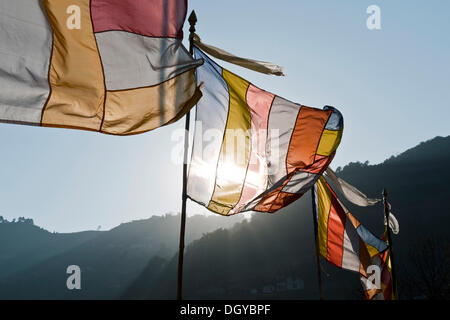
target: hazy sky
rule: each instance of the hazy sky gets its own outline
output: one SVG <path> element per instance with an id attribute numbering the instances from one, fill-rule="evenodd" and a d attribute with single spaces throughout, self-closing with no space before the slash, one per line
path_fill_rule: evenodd
<path id="1" fill-rule="evenodd" d="M 314 0 L 233 0 L 221 1 L 189 0 L 190 10 L 195 8 L 198 18 L 197 31 L 203 41 L 242 56 L 274 62 L 285 67 L 287 78 L 262 75 L 220 62 L 224 66 L 262 88 L 295 102 L 320 108 L 326 105 L 337 106 L 344 116 L 345 126 L 343 139 L 332 167 L 342 166 L 351 161 L 366 161 L 378 163 L 436 135 L 446 136 L 450 134 L 450 44 L 448 36 L 450 29 L 450 0 L 413 1 Z M 37 224 L 52 231 L 69 232 L 97 228 L 108 229 L 124 222 L 180 210 L 182 171 L 181 165 L 170 162 L 171 154 L 180 141 L 172 141 L 172 134 L 184 126 L 184 119 L 173 125 L 144 134 L 130 137 L 116 137 L 81 131 L 0 124 L 1 163 L 0 168 L 0 214 L 9 219 L 20 216 L 32 217 Z M 373 3 L 381 8 L 381 30 L 368 30 L 366 8 Z M 205 213 L 206 209 L 189 202 L 188 214 Z M 188 26 L 186 22 L 184 34 L 187 38 Z"/>

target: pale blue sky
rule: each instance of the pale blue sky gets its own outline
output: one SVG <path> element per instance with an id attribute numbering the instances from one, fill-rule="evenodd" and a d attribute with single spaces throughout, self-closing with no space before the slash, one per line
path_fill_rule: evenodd
<path id="1" fill-rule="evenodd" d="M 314 0 L 246 0 L 209 1 L 205 0 L 189 0 L 190 9 L 195 9 L 199 19 L 197 30 L 203 41 L 242 56 L 274 62 L 284 66 L 288 76 L 283 78 L 262 75 L 220 62 L 223 66 L 244 77 L 258 86 L 295 102 L 317 107 L 332 105 L 342 110 L 345 121 L 344 137 L 332 166 L 336 167 L 356 160 L 377 163 L 436 135 L 449 136 L 450 102 L 450 0 L 413 1 Z M 184 119 L 172 125 L 146 134 L 129 137 L 116 137 L 81 131 L 0 124 L 1 163 L 0 168 L 0 214 L 10 219 L 19 216 L 32 217 L 38 225 L 53 231 L 66 232 L 94 229 L 99 225 L 106 230 L 123 222 L 180 210 L 182 167 L 170 162 L 171 153 L 178 142 L 171 142 L 171 134 L 184 126 Z M 371 31 L 366 28 L 366 9 L 371 3 L 381 7 L 382 30 Z M 189 214 L 207 212 L 197 204 L 189 203 L 188 208 Z"/>

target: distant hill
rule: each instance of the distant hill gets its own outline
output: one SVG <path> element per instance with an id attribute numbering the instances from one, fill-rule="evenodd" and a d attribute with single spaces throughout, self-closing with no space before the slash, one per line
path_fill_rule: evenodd
<path id="1" fill-rule="evenodd" d="M 1 271 L 8 270 L 8 274 L 0 279 L 0 299 L 99 299 L 118 298 L 121 293 L 152 260 L 160 267 L 177 252 L 178 245 L 180 216 L 175 214 L 165 216 L 153 216 L 146 220 L 141 220 L 123 224 L 109 231 L 97 231 L 82 233 L 66 234 L 50 233 L 30 223 L 0 223 L 0 240 L 7 245 L 0 247 Z M 207 233 L 220 228 L 229 228 L 235 223 L 241 221 L 243 217 L 236 217 L 229 219 L 222 219 L 218 216 L 205 216 L 198 215 L 187 218 L 186 242 L 189 243 Z M 79 291 L 68 291 L 65 285 L 68 276 L 65 271 L 68 265 L 77 265 L 81 267 L 83 288 Z"/>
<path id="2" fill-rule="evenodd" d="M 101 232 L 95 231 L 90 231 L 66 234 L 51 233 L 34 225 L 32 219 L 23 219 L 16 222 L 11 222 L 1 219 L 0 224 L 0 259 L 0 280 L 9 276 L 14 273 L 24 270 L 33 265 L 53 256 L 75 247 L 97 236 Z"/>
<path id="3" fill-rule="evenodd" d="M 186 250 L 184 293 L 185 299 L 293 298 L 317 300 L 318 296 L 311 202 L 309 193 L 295 203 L 273 215 L 255 213 L 249 223 L 245 221 L 228 230 L 217 230 L 192 243 Z M 450 160 L 450 137 L 436 137 L 378 165 L 351 163 L 338 171 L 338 175 L 359 188 L 371 197 L 381 197 L 382 188 L 387 188 L 389 201 L 393 211 L 400 223 L 400 234 L 393 239 L 399 282 L 406 278 L 404 271 L 416 268 L 410 257 L 411 251 L 418 250 L 429 236 L 448 238 L 450 221 L 450 184 L 450 170 L 446 167 Z M 161 276 L 156 278 L 152 272 L 142 274 L 135 282 L 134 286 L 124 293 L 123 298 L 134 299 L 171 299 L 175 296 L 177 260 L 174 256 L 161 272 Z M 362 299 L 358 275 L 338 269 L 322 261 L 324 296 L 329 299 Z M 381 235 L 383 231 L 383 208 L 381 204 L 370 208 L 361 208 L 348 205 L 359 219 L 376 234 Z M 296 278 L 300 284 L 298 291 L 292 286 L 287 289 L 289 283 L 293 283 Z M 141 285 L 137 291 L 136 283 Z"/>

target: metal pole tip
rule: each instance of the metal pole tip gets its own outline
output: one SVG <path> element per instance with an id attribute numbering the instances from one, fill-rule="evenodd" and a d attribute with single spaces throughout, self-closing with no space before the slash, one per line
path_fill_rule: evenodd
<path id="1" fill-rule="evenodd" d="M 197 17 L 195 11 L 196 10 L 193 10 L 190 15 L 188 19 L 188 20 L 191 25 L 195 25 L 197 21 Z"/>

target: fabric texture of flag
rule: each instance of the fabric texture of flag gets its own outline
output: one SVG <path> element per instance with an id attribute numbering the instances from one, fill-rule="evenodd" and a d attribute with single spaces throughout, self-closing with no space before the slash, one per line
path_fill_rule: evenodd
<path id="1" fill-rule="evenodd" d="M 196 69 L 198 82 L 203 83 L 202 92 L 203 96 L 197 105 L 193 150 L 189 169 L 187 191 L 190 198 L 214 212 L 224 215 L 230 215 L 245 211 L 274 212 L 299 198 L 310 189 L 332 160 L 341 139 L 343 128 L 343 117 L 337 109 L 328 106 L 321 110 L 293 103 L 261 89 L 218 65 L 199 49 L 194 47 L 195 58 L 204 59 L 204 65 Z"/>
<path id="2" fill-rule="evenodd" d="M 331 180 L 338 191 L 343 195 L 344 195 L 347 200 L 356 205 L 363 207 L 372 206 L 376 204 L 382 200 L 380 199 L 373 199 L 369 198 L 363 193 L 356 188 L 337 176 L 333 170 L 329 166 L 325 172 L 327 177 Z"/>
<path id="3" fill-rule="evenodd" d="M 235 64 L 240 66 L 260 73 L 273 75 L 280 76 L 285 76 L 283 68 L 273 63 L 245 58 L 239 57 L 232 54 L 224 50 L 208 44 L 203 43 L 198 35 L 194 33 L 194 37 L 193 39 L 195 46 L 202 50 L 204 52 L 218 59 L 225 61 L 229 63 Z"/>
<path id="4" fill-rule="evenodd" d="M 313 189 L 314 209 L 315 223 L 319 253 L 330 263 L 340 268 L 352 271 L 359 272 L 362 276 L 367 277 L 367 267 L 371 265 L 371 258 L 376 256 L 388 249 L 386 243 L 380 239 L 376 237 L 355 218 L 340 201 L 324 177 L 320 177 Z"/>
<path id="5" fill-rule="evenodd" d="M 350 184 L 337 176 L 335 172 L 329 167 L 325 170 L 325 174 L 333 183 L 336 188 L 347 200 L 356 205 L 363 207 L 372 206 L 383 200 L 381 199 L 373 199 L 369 198 L 363 193 L 355 187 Z M 390 212 L 389 215 L 389 226 L 393 233 L 397 235 L 399 232 L 399 223 L 397 219 L 394 215 L 391 210 L 391 205 L 388 203 Z M 385 217 L 385 226 L 387 223 Z"/>
<path id="6" fill-rule="evenodd" d="M 392 268 L 390 250 L 387 250 L 381 254 L 382 265 L 383 265 L 381 277 L 381 289 L 383 293 L 384 300 L 398 300 L 398 293 L 394 291 L 393 281 L 396 281 L 393 276 L 392 272 Z"/>
<path id="7" fill-rule="evenodd" d="M 147 131 L 175 121 L 186 113 L 202 97 L 195 80 L 195 68 L 203 63 L 199 60 L 194 60 L 182 45 L 182 30 L 187 10 L 186 0 L 31 0 L 1 0 L 0 8 L 0 122 L 81 129 L 119 135 L 135 134 Z"/>
<path id="8" fill-rule="evenodd" d="M 360 278 L 365 294 L 367 300 L 398 300 L 398 293 L 394 291 L 393 281 L 392 268 L 390 254 L 390 250 L 388 249 L 383 252 L 377 255 L 372 257 L 371 262 L 373 265 L 377 265 L 381 269 L 380 282 L 380 286 L 379 288 L 373 283 L 369 281 L 363 277 Z M 386 226 L 386 230 L 382 240 L 387 239 L 386 233 L 388 228 Z"/>

